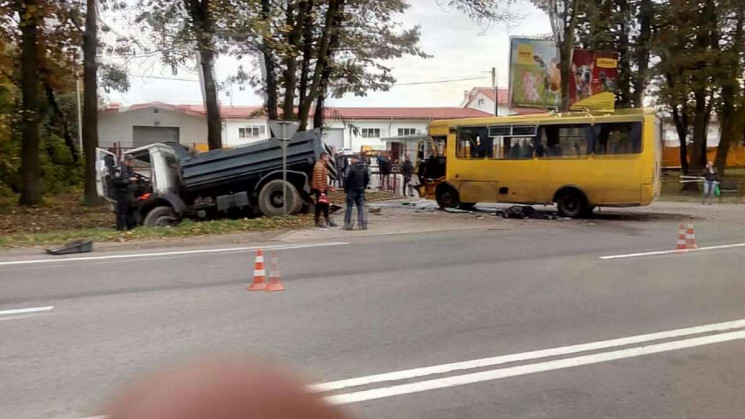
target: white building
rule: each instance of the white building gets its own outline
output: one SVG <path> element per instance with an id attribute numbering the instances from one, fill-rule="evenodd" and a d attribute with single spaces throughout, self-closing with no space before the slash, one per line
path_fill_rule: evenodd
<path id="1" fill-rule="evenodd" d="M 184 145 L 206 150 L 207 136 L 206 111 L 200 105 L 175 105 L 153 102 L 124 107 L 115 104 L 99 112 L 99 143 L 101 147 L 119 146 L 126 149 L 156 142 L 174 141 Z M 326 108 L 324 135 L 328 144 L 338 149 L 358 150 L 363 146 L 369 146 L 375 149 L 385 149 L 385 144 L 379 140 L 383 137 L 426 133 L 430 121 L 436 119 L 451 119 L 484 117 L 490 114 L 475 109 L 458 107 L 432 107 L 424 108 Z M 260 107 L 221 107 L 223 146 L 232 147 L 269 137 L 269 129 L 266 117 Z"/>

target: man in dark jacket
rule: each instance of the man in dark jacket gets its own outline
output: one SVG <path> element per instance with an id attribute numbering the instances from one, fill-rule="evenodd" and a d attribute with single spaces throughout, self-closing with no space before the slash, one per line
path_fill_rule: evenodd
<path id="1" fill-rule="evenodd" d="M 133 212 L 134 196 L 134 189 L 136 185 L 136 179 L 133 171 L 131 167 L 133 160 L 132 156 L 127 156 L 122 164 L 121 169 L 114 169 L 113 176 L 111 180 L 111 184 L 116 202 L 116 229 L 122 231 L 129 230 L 135 227 L 136 223 Z"/>
<path id="2" fill-rule="evenodd" d="M 414 173 L 414 167 L 408 155 L 405 156 L 405 161 L 402 166 L 403 182 L 403 186 L 402 193 L 405 197 L 408 191 L 408 196 L 413 196 L 411 188 L 411 183 L 412 177 Z M 409 187 L 407 192 L 407 186 Z"/>
<path id="3" fill-rule="evenodd" d="M 369 172 L 363 161 L 359 158 L 354 158 L 353 163 L 348 169 L 344 184 L 344 188 L 346 195 L 346 204 L 345 221 L 344 226 L 345 230 L 352 230 L 354 226 L 352 219 L 352 209 L 355 204 L 357 207 L 357 221 L 360 229 L 367 230 L 367 222 L 364 209 L 365 190 L 369 183 L 370 179 Z"/>

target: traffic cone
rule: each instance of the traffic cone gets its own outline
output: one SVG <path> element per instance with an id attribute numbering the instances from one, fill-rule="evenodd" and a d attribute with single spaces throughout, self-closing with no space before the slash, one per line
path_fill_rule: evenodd
<path id="1" fill-rule="evenodd" d="M 284 291 L 285 289 L 281 282 L 278 267 L 278 261 L 276 255 L 276 253 L 272 252 L 270 263 L 269 281 L 266 287 L 265 291 L 269 292 L 276 291 Z"/>
<path id="2" fill-rule="evenodd" d="M 686 244 L 686 233 L 683 222 L 679 226 L 679 230 L 676 249 L 677 251 L 685 250 L 687 249 Z"/>
<path id="3" fill-rule="evenodd" d="M 686 232 L 686 249 L 696 249 L 697 247 L 696 243 L 695 242 L 695 237 L 694 233 L 693 224 L 689 222 Z"/>
<path id="4" fill-rule="evenodd" d="M 265 277 L 264 260 L 262 249 L 258 249 L 256 252 L 255 264 L 252 283 L 247 290 L 252 291 L 261 291 L 266 289 Z"/>

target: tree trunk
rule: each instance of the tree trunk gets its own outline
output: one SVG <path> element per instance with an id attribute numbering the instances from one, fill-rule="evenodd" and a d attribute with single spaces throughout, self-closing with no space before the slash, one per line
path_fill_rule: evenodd
<path id="1" fill-rule="evenodd" d="M 632 105 L 637 108 L 643 107 L 644 93 L 647 86 L 647 76 L 649 68 L 651 39 L 652 39 L 652 33 L 651 24 L 653 16 L 652 0 L 641 0 L 639 8 L 638 22 L 639 26 L 639 34 L 637 38 L 636 55 L 637 72 L 634 78 L 633 86 L 634 90 L 632 98 Z"/>
<path id="2" fill-rule="evenodd" d="M 629 24 L 631 17 L 630 7 L 627 0 L 616 0 L 622 17 L 619 23 L 619 29 L 618 42 L 617 46 L 619 55 L 618 72 L 617 104 L 622 108 L 629 108 L 631 105 L 631 74 L 630 55 Z"/>
<path id="3" fill-rule="evenodd" d="M 695 102 L 693 128 L 693 148 L 691 154 L 691 169 L 697 172 L 702 171 L 706 164 L 706 139 L 708 122 L 706 118 L 706 92 L 702 89 L 697 89 L 694 93 Z"/>
<path id="4" fill-rule="evenodd" d="M 561 104 L 560 111 L 565 112 L 569 111 L 570 105 L 570 94 L 569 96 L 570 86 L 569 82 L 572 75 L 571 70 L 572 46 L 568 45 L 573 42 L 564 41 L 560 47 L 560 62 L 561 84 Z"/>
<path id="5" fill-rule="evenodd" d="M 69 127 L 66 116 L 58 104 L 53 88 L 47 83 L 43 81 L 44 88 L 47 98 L 48 103 L 52 110 L 51 119 L 58 128 L 62 131 L 62 135 L 66 145 L 70 151 L 73 162 L 77 163 L 79 159 L 79 153 Z"/>
<path id="6" fill-rule="evenodd" d="M 313 126 L 323 131 L 324 126 L 325 95 L 322 95 L 317 98 L 316 105 L 314 112 Z"/>
<path id="7" fill-rule="evenodd" d="M 196 32 L 197 46 L 202 75 L 204 98 L 207 116 L 208 134 L 208 146 L 210 150 L 222 148 L 222 126 L 217 94 L 217 88 L 214 76 L 215 44 L 214 46 L 215 27 L 210 10 L 211 0 L 189 0 L 184 2 L 191 20 Z"/>
<path id="8" fill-rule="evenodd" d="M 298 109 L 303 109 L 308 99 L 308 88 L 310 65 L 310 61 L 312 57 L 314 40 L 313 31 L 315 24 L 315 20 L 312 13 L 313 7 L 313 0 L 308 0 L 307 4 L 308 10 L 305 21 L 302 22 L 303 28 L 303 42 L 303 55 L 300 74 Z M 301 126 L 300 131 L 305 130 L 307 126 Z"/>
<path id="9" fill-rule="evenodd" d="M 684 175 L 688 173 L 689 166 L 687 156 L 687 138 L 688 126 L 687 115 L 684 110 L 682 116 L 677 106 L 673 106 L 672 109 L 673 118 L 680 144 L 679 151 L 681 170 Z"/>
<path id="10" fill-rule="evenodd" d="M 327 65 L 332 53 L 330 47 L 332 33 L 338 31 L 338 27 L 344 8 L 345 0 L 329 0 L 328 10 L 326 16 L 326 22 L 322 34 L 320 42 L 316 49 L 317 53 L 317 59 L 312 81 L 306 102 L 303 107 L 299 110 L 300 128 L 301 131 L 307 129 L 308 118 L 311 104 L 321 93 L 322 74 Z"/>
<path id="11" fill-rule="evenodd" d="M 210 150 L 213 150 L 222 148 L 222 127 L 220 111 L 217 96 L 217 90 L 214 75 L 214 53 L 212 48 L 200 47 L 200 57 L 203 77 L 208 128 L 208 145 Z"/>
<path id="12" fill-rule="evenodd" d="M 297 67 L 298 55 L 300 48 L 300 41 L 303 27 L 308 9 L 308 0 L 299 0 L 297 16 L 294 13 L 292 2 L 288 2 L 287 9 L 287 26 L 293 29 L 288 33 L 286 40 L 290 50 L 286 57 L 284 77 L 285 91 L 285 96 L 283 106 L 283 119 L 292 119 L 295 113 L 294 109 L 295 95 L 297 87 Z"/>
<path id="13" fill-rule="evenodd" d="M 270 38 L 270 33 L 266 33 L 263 38 L 262 49 L 263 56 L 266 72 L 265 76 L 266 78 L 266 93 L 267 97 L 266 104 L 268 120 L 278 120 L 278 109 L 277 111 L 278 101 L 277 82 L 274 58 Z M 261 0 L 262 10 L 262 17 L 267 23 L 267 30 L 269 31 L 270 14 L 271 8 L 270 0 Z"/>
<path id="14" fill-rule="evenodd" d="M 724 176 L 726 169 L 727 158 L 730 146 L 734 137 L 737 135 L 737 121 L 738 113 L 735 106 L 736 96 L 741 92 L 741 88 L 738 75 L 741 74 L 741 68 L 740 57 L 743 47 L 743 38 L 745 35 L 743 25 L 745 25 L 745 11 L 739 9 L 737 13 L 736 27 L 731 46 L 725 55 L 723 65 L 728 69 L 728 73 L 725 77 L 722 89 L 721 96 L 722 106 L 719 118 L 721 122 L 720 139 L 715 158 L 715 163 L 720 177 Z"/>
<path id="15" fill-rule="evenodd" d="M 24 5 L 20 7 L 20 28 L 22 33 L 21 72 L 22 104 L 22 160 L 21 165 L 22 187 L 19 204 L 24 205 L 35 205 L 41 202 L 40 172 L 39 165 L 39 116 L 38 89 L 40 82 L 38 56 L 39 51 L 38 42 L 38 35 L 40 19 L 37 0 L 27 0 Z"/>
<path id="16" fill-rule="evenodd" d="M 562 38 L 559 44 L 560 60 L 561 86 L 561 111 L 565 112 L 569 111 L 570 103 L 570 94 L 569 83 L 571 76 L 572 55 L 575 43 L 575 34 L 579 5 L 584 0 L 566 0 L 566 4 L 571 10 L 565 9 L 562 14 L 563 28 Z"/>
<path id="17" fill-rule="evenodd" d="M 95 165 L 96 161 L 96 149 L 98 145 L 98 108 L 97 85 L 97 29 L 96 0 L 87 0 L 85 31 L 83 35 L 84 75 L 83 74 L 84 94 L 82 121 L 83 125 L 82 129 L 83 151 L 85 160 L 84 177 L 84 200 L 87 205 L 94 205 L 98 202 Z"/>

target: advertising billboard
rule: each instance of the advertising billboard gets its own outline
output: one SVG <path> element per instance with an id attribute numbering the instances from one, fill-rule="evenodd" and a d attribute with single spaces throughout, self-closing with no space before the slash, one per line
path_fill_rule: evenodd
<path id="1" fill-rule="evenodd" d="M 561 80 L 559 64 L 560 60 L 559 51 L 554 42 L 550 40 L 541 40 L 522 38 L 511 38 L 510 55 L 510 107 L 526 107 L 558 109 L 561 104 Z"/>
<path id="2" fill-rule="evenodd" d="M 570 110 L 614 110 L 615 98 L 614 94 L 618 73 L 618 53 L 576 49 L 573 51 L 571 72 L 572 76 L 569 81 L 570 95 Z"/>

